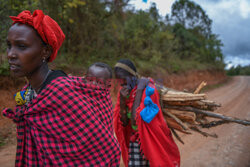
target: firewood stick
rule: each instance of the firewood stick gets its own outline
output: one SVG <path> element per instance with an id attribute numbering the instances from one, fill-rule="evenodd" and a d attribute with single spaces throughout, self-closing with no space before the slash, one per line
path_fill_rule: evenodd
<path id="1" fill-rule="evenodd" d="M 207 85 L 207 83 L 203 81 L 201 83 L 194 92 L 194 94 L 198 94 L 201 90 L 201 89 Z"/>
<path id="2" fill-rule="evenodd" d="M 163 101 L 192 101 L 203 100 L 206 98 L 204 97 L 163 97 Z"/>
<path id="3" fill-rule="evenodd" d="M 202 100 L 198 101 L 193 100 L 191 101 L 163 101 L 162 103 L 166 105 L 177 106 L 189 106 L 204 110 L 206 110 L 213 111 L 217 109 L 217 107 L 220 107 L 221 105 L 211 101 L 207 102 L 206 100 Z"/>
<path id="4" fill-rule="evenodd" d="M 221 107 L 221 104 L 218 104 L 213 101 L 209 100 L 202 100 L 199 102 L 205 103 L 207 105 L 217 107 Z"/>
<path id="5" fill-rule="evenodd" d="M 219 137 L 215 134 L 210 134 L 206 132 L 201 131 L 201 130 L 196 127 L 192 127 L 189 129 L 193 129 L 192 130 L 197 132 L 201 134 L 206 137 L 210 136 L 211 137 L 217 138 Z"/>
<path id="6" fill-rule="evenodd" d="M 227 116 L 217 113 L 206 111 L 198 109 L 192 107 L 188 107 L 172 106 L 166 106 L 170 109 L 184 110 L 188 112 L 193 112 L 197 114 L 202 114 L 207 116 L 210 117 L 221 119 L 226 121 L 233 122 L 247 126 L 249 126 L 250 125 L 250 121 L 245 119 L 246 120 L 244 120 L 237 118 Z"/>
<path id="7" fill-rule="evenodd" d="M 163 101 L 164 104 L 171 105 L 190 106 L 206 106 L 217 107 L 221 107 L 221 105 L 209 100 L 201 100 L 193 101 L 195 100 L 187 101 L 188 100 L 184 101 L 165 101 L 167 100 Z"/>
<path id="8" fill-rule="evenodd" d="M 180 125 L 180 124 L 177 123 L 174 119 L 167 116 L 168 117 L 165 117 L 166 122 L 168 126 L 169 127 L 170 127 L 180 132 L 187 134 L 192 134 L 190 132 L 183 129 Z"/>
<path id="9" fill-rule="evenodd" d="M 176 137 L 176 139 L 182 143 L 183 144 L 185 143 L 183 141 L 177 133 L 177 131 L 176 133 L 174 129 L 170 127 L 170 129 L 175 137 Z"/>
<path id="10" fill-rule="evenodd" d="M 184 125 L 184 127 L 180 125 L 183 129 L 184 130 L 179 129 L 179 131 L 181 131 L 183 133 L 189 134 L 189 132 L 184 131 L 186 130 Z M 161 108 L 164 114 L 164 109 L 162 108 L 163 104 L 162 98 L 160 101 L 161 107 Z M 169 127 L 173 129 L 175 128 L 171 127 Z M 167 123 L 167 119 L 165 119 L 166 121 Z M 172 119 L 174 119 L 173 117 Z M 168 125 L 169 125 L 169 124 L 168 123 Z"/>
<path id="11" fill-rule="evenodd" d="M 199 94 L 187 93 L 183 92 L 185 93 L 170 92 L 172 93 L 168 92 L 168 93 L 162 96 L 167 97 L 206 97 L 206 94 Z"/>
<path id="12" fill-rule="evenodd" d="M 168 112 L 165 110 L 163 110 L 163 113 L 172 118 L 185 130 L 188 130 L 188 127 L 178 118 L 174 115 L 169 112 Z"/>
<path id="13" fill-rule="evenodd" d="M 231 123 L 228 121 L 224 120 L 221 120 L 217 121 L 213 121 L 206 124 L 202 124 L 198 125 L 201 126 L 203 128 L 209 128 L 224 124 Z"/>
<path id="14" fill-rule="evenodd" d="M 197 123 L 195 121 L 196 117 L 195 113 L 183 111 L 178 111 L 171 109 L 169 109 L 166 111 L 172 114 L 178 118 L 183 122 L 186 123 L 186 122 L 190 123 L 195 124 Z"/>

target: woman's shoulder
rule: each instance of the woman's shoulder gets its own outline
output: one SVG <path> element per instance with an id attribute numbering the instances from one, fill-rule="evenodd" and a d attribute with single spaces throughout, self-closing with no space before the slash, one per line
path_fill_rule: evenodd
<path id="1" fill-rule="evenodd" d="M 48 85 L 49 86 L 56 88 L 69 88 L 73 86 L 74 85 L 76 84 L 74 83 L 80 82 L 80 78 L 79 77 L 65 76 L 60 76 L 56 78 L 51 81 Z"/>
<path id="2" fill-rule="evenodd" d="M 146 85 L 152 87 L 150 88 L 155 88 L 155 81 L 151 78 L 149 76 L 148 80 L 149 79 L 148 85 Z"/>
<path id="3" fill-rule="evenodd" d="M 65 87 L 69 87 L 70 85 L 70 80 L 68 78 L 67 74 L 62 71 L 58 70 L 54 71 L 52 71 L 49 75 L 46 80 L 43 84 L 41 88 L 41 91 L 45 90 L 44 89 L 48 91 L 48 90 L 53 91 L 56 89 L 61 88 L 59 89 L 64 89 Z"/>

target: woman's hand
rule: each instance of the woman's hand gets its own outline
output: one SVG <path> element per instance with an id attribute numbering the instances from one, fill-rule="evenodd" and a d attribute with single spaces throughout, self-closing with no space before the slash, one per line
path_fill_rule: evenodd
<path id="1" fill-rule="evenodd" d="M 130 92 L 128 88 L 126 87 L 128 86 L 123 86 L 121 90 L 120 91 L 120 97 L 124 99 L 127 99 L 128 95 L 129 97 Z"/>
<path id="2" fill-rule="evenodd" d="M 128 124 L 129 120 L 127 116 L 127 113 L 126 100 L 130 93 L 129 89 L 125 86 L 120 90 L 120 110 L 121 120 L 123 124 L 123 126 L 126 126 Z"/>

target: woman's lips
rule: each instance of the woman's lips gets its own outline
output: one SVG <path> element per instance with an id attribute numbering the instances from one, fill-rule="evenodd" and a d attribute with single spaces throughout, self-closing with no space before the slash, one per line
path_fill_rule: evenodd
<path id="1" fill-rule="evenodd" d="M 19 66 L 14 64 L 10 64 L 10 70 L 13 71 L 17 71 L 21 68 Z"/>

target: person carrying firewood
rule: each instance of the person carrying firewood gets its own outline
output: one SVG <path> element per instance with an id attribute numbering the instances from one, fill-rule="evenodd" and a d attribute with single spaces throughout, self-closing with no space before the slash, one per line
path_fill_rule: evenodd
<path id="1" fill-rule="evenodd" d="M 114 126 L 116 135 L 122 151 L 122 156 L 125 166 L 162 166 L 175 167 L 180 166 L 180 154 L 177 146 L 172 137 L 171 132 L 166 123 L 163 117 L 159 100 L 159 95 L 154 82 L 151 78 L 139 78 L 137 72 L 136 68 L 130 60 L 122 59 L 115 64 L 115 77 L 119 80 L 120 88 L 117 98 L 117 102 L 114 111 Z"/>

